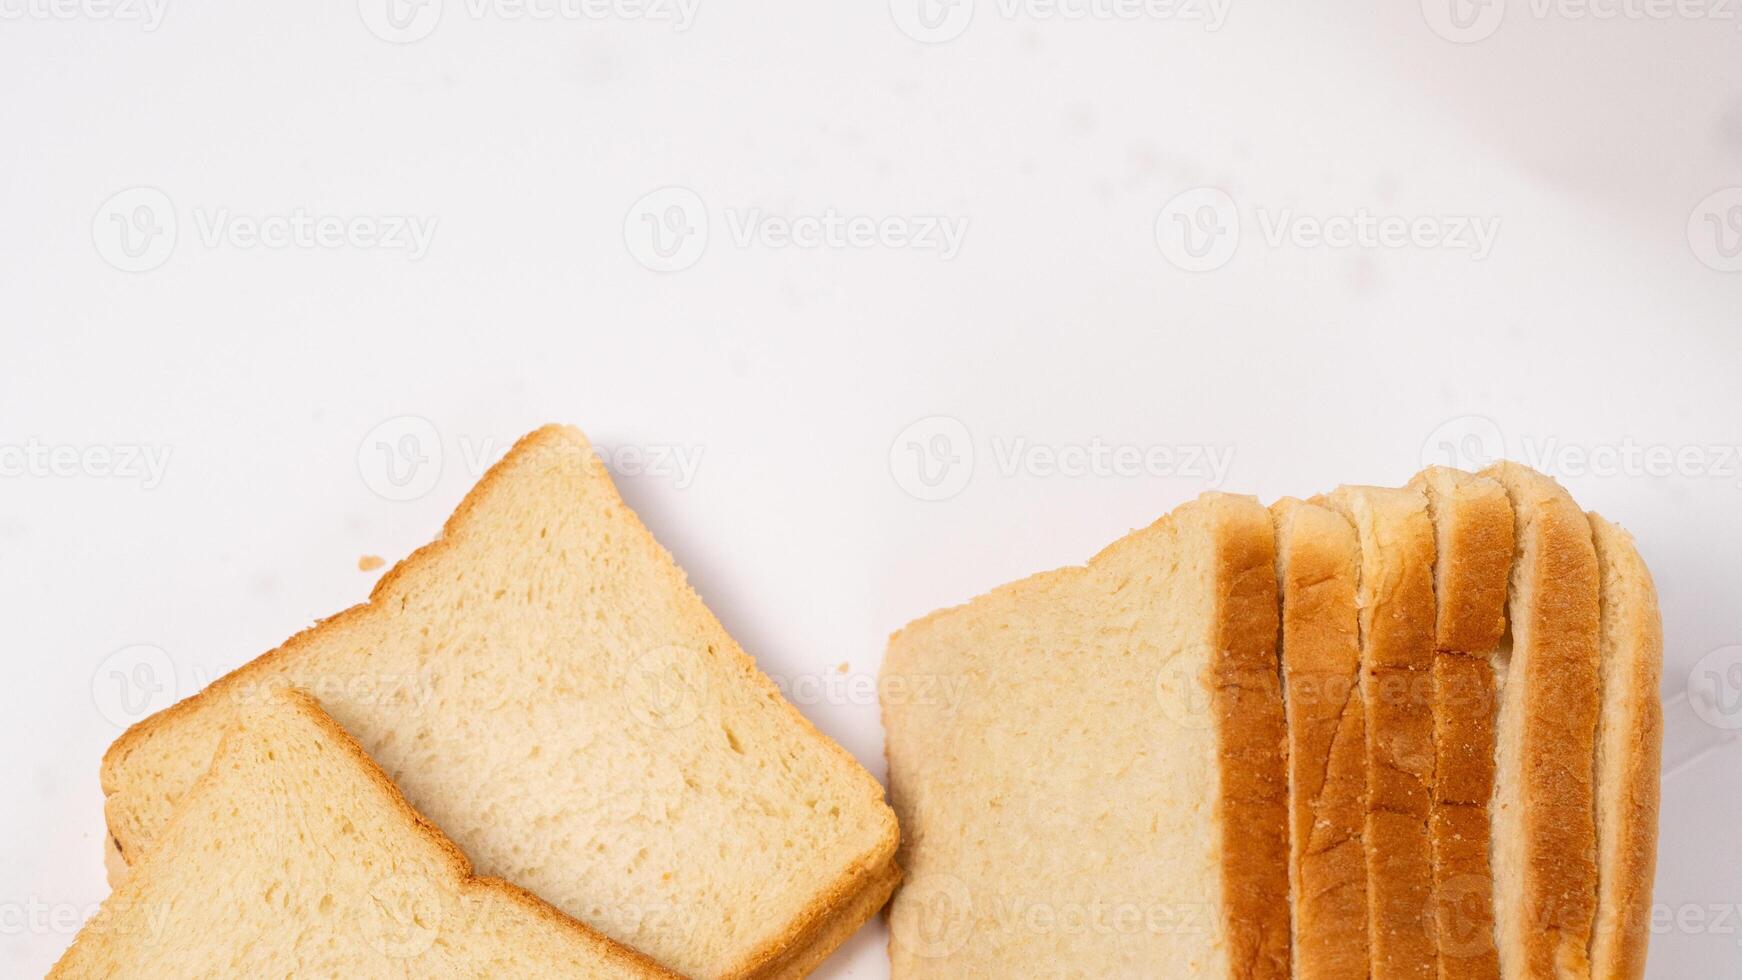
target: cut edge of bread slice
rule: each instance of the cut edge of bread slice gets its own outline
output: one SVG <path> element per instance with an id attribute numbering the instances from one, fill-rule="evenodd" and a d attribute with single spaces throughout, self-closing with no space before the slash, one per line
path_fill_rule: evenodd
<path id="1" fill-rule="evenodd" d="M 1506 601 L 1515 541 L 1511 504 L 1504 488 L 1494 480 L 1446 467 L 1433 467 L 1419 473 L 1410 483 L 1426 491 L 1436 534 L 1435 582 L 1438 606 L 1433 670 L 1435 767 L 1432 834 L 1440 976 L 1444 980 L 1481 980 L 1498 976 L 1499 964 L 1494 935 L 1494 890 L 1490 859 L 1490 805 L 1494 789 L 1496 685 L 1495 662 L 1506 631 Z"/>
<path id="2" fill-rule="evenodd" d="M 1597 911 L 1590 950 L 1592 977 L 1634 980 L 1644 975 L 1650 928 L 1652 886 L 1655 872 L 1663 720 L 1659 694 L 1662 666 L 1662 626 L 1654 582 L 1628 533 L 1593 512 L 1589 515 L 1601 573 L 1601 669 L 1603 702 L 1596 749 L 1598 872 Z"/>
<path id="3" fill-rule="evenodd" d="M 1508 595 L 1509 636 L 1496 730 L 1496 788 L 1492 812 L 1491 858 L 1495 884 L 1496 941 L 1503 975 L 1578 978 L 1591 976 L 1589 953 L 1598 892 L 1595 779 L 1595 744 L 1600 708 L 1600 577 L 1589 518 L 1556 481 L 1521 464 L 1501 462 L 1481 472 L 1505 486 L 1515 514 L 1515 557 Z"/>
<path id="4" fill-rule="evenodd" d="M 770 704 L 760 719 L 813 746 L 828 763 L 832 779 L 852 787 L 860 820 L 849 835 L 845 816 L 839 834 L 869 841 L 854 853 L 818 852 L 834 869 L 832 880 L 817 880 L 804 906 L 773 920 L 751 922 L 756 938 L 725 956 L 700 961 L 692 950 L 675 947 L 650 950 L 667 963 L 690 972 L 733 978 L 762 977 L 792 951 L 846 936 L 837 917 L 862 905 L 863 893 L 887 873 L 900 833 L 880 786 L 843 747 L 823 735 L 786 699 L 708 611 L 670 555 L 623 502 L 585 435 L 570 426 L 548 425 L 523 437 L 473 486 L 444 525 L 441 535 L 400 562 L 377 582 L 368 601 L 323 620 L 209 685 L 203 691 L 133 725 L 106 751 L 101 771 L 109 830 L 122 857 L 130 863 L 147 850 L 151 834 L 167 820 L 176 799 L 208 759 L 173 758 L 152 742 L 184 728 L 196 732 L 201 746 L 215 746 L 220 723 L 205 712 L 246 702 L 293 670 L 311 649 L 356 648 L 378 617 L 384 621 L 399 613 L 425 579 L 439 584 L 456 573 L 453 560 L 486 543 L 484 513 L 499 521 L 525 490 L 518 481 L 564 480 L 598 497 L 584 502 L 611 514 L 628 540 L 623 546 L 643 555 L 669 602 L 674 632 L 688 630 L 707 640 L 707 656 L 721 663 L 709 669 L 755 690 L 740 700 Z M 347 727 L 369 711 L 385 726 L 383 709 L 325 705 Z M 544 503 L 546 520 L 564 521 L 577 503 Z M 695 908 L 677 908 L 691 921 L 711 912 L 696 895 Z M 441 819 L 441 812 L 407 786 L 407 794 Z M 613 901 L 613 895 L 586 895 L 583 904 Z M 637 942 L 676 943 L 650 932 Z M 476 857 L 481 854 L 458 828 L 451 828 Z M 530 584 L 511 580 L 503 587 L 531 588 Z"/>
<path id="5" fill-rule="evenodd" d="M 644 955 L 617 944 L 509 882 L 477 875 L 461 850 L 413 807 L 362 748 L 305 693 L 285 688 L 245 712 L 225 736 L 211 767 L 185 795 L 153 851 L 125 876 L 48 975 L 63 978 L 157 972 L 289 974 L 338 970 L 353 976 L 389 976 L 419 973 L 485 977 L 504 969 L 578 971 L 581 976 L 679 978 Z"/>
<path id="6" fill-rule="evenodd" d="M 1370 956 L 1374 976 L 1429 978 L 1437 973 L 1437 930 L 1430 827 L 1434 761 L 1433 742 L 1432 671 L 1436 609 L 1433 578 L 1436 541 L 1425 494 L 1418 489 L 1344 486 L 1316 501 L 1341 511 L 1358 533 L 1361 555 L 1358 589 L 1362 692 L 1366 711 L 1368 803 L 1364 845 L 1368 867 Z"/>
<path id="7" fill-rule="evenodd" d="M 1367 806 L 1367 760 L 1364 705 L 1361 694 L 1360 641 L 1357 598 L 1360 552 L 1357 534 L 1346 518 L 1333 509 L 1286 497 L 1270 507 L 1275 526 L 1280 629 L 1279 642 L 1288 743 L 1290 838 L 1289 870 L 1294 976 L 1300 980 L 1336 980 L 1369 975 L 1367 862 L 1363 845 Z"/>
<path id="8" fill-rule="evenodd" d="M 1109 961 L 1078 967 L 1281 980 L 1290 974 L 1287 870 L 1285 732 L 1276 649 L 1278 622 L 1272 525 L 1267 511 L 1250 497 L 1210 493 L 1106 547 L 1086 564 L 1040 573 L 914 621 L 890 637 L 883 678 L 962 677 L 957 703 L 922 703 L 880 683 L 892 799 L 904 825 L 903 863 L 910 877 L 891 905 L 889 949 L 895 978 L 1011 973 L 1084 951 L 1085 940 Z M 1186 905 L 1207 916 L 1131 937 L 1037 935 L 1018 924 L 1033 908 L 1058 913 L 1086 886 L 1106 900 Z M 1078 805 L 1131 830 L 1105 833 L 1118 854 L 1046 848 L 1047 834 L 1080 841 Z M 1164 784 L 1175 777 L 1187 797 L 1172 809 L 1146 794 L 1134 807 L 1107 803 L 1100 796 L 1145 780 Z M 1092 880 L 1052 863 L 1060 852 L 1106 862 L 1120 880 Z M 1177 881 L 1167 881 L 1144 835 L 1170 840 Z M 1097 773 L 1066 772 L 1040 758 L 1060 753 L 1099 761 Z M 1071 706 L 1094 705 L 1096 724 L 1072 724 Z M 1213 799 L 1208 822 L 1189 797 Z M 1188 861 L 1201 862 L 1203 878 L 1187 881 Z M 1181 828 L 1158 829 L 1170 809 Z M 1061 791 L 1063 779 L 1095 782 Z M 1052 717 L 1051 735 L 1035 734 Z M 1130 673 L 1096 675 L 1097 667 Z"/>

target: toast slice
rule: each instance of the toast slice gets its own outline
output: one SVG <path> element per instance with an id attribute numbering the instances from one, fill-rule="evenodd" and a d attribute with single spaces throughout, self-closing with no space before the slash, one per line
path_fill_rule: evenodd
<path id="1" fill-rule="evenodd" d="M 1251 498 L 1209 494 L 1109 546 L 1086 564 L 1039 574 L 911 623 L 891 637 L 880 683 L 893 799 L 906 832 L 902 863 L 910 875 L 891 908 L 891 956 L 895 978 L 1031 976 L 1287 978 L 1289 972 L 1285 736 L 1276 648 L 1278 626 L 1272 525 L 1266 510 Z"/>
<path id="2" fill-rule="evenodd" d="M 210 770 L 189 789 L 152 849 L 84 927 L 50 974 L 50 978 L 196 976 L 475 977 L 557 975 L 593 978 L 676 978 L 639 953 L 625 949 L 504 880 L 476 877 L 460 850 L 414 810 L 358 744 L 301 692 L 281 691 L 238 718 L 238 727 L 225 737 Z"/>
<path id="3" fill-rule="evenodd" d="M 1600 575 L 1589 519 L 1555 481 L 1523 465 L 1504 461 L 1482 471 L 1505 487 L 1515 514 L 1515 554 L 1508 599 L 1510 638 L 1497 722 L 1496 788 L 1491 817 L 1497 948 L 1503 977 L 1584 978 L 1592 976 L 1589 955 L 1598 891 L 1594 789 L 1595 745 L 1600 699 Z"/>
<path id="4" fill-rule="evenodd" d="M 1357 594 L 1361 553 L 1356 532 L 1346 519 L 1331 509 L 1286 497 L 1271 506 L 1276 532 L 1277 577 L 1281 612 L 1280 650 L 1288 740 L 1290 847 L 1289 864 L 1293 933 L 1293 975 L 1299 980 L 1342 980 L 1369 976 L 1367 865 L 1363 842 L 1367 812 L 1367 764 L 1364 703 L 1362 699 Z"/>
<path id="5" fill-rule="evenodd" d="M 1436 607 L 1433 576 L 1435 553 L 1434 529 L 1425 496 L 1419 489 L 1345 486 L 1325 498 L 1354 525 L 1362 549 L 1358 591 L 1362 693 L 1366 711 L 1368 802 L 1364 839 L 1367 867 L 1370 954 L 1373 975 L 1389 978 L 1433 978 L 1438 968 L 1430 820 L 1434 770 L 1432 674 Z"/>
<path id="6" fill-rule="evenodd" d="M 1440 980 L 1494 980 L 1501 974 L 1494 940 L 1493 883 L 1490 865 L 1490 804 L 1494 787 L 1496 685 L 1494 664 L 1506 631 L 1506 599 L 1514 548 L 1513 513 L 1505 489 L 1493 480 L 1445 467 L 1432 467 L 1417 475 L 1411 483 L 1426 492 L 1436 534 L 1435 583 L 1437 594 L 1433 680 L 1435 778 L 1430 829 L 1433 852 Z"/>
<path id="7" fill-rule="evenodd" d="M 1643 977 L 1650 926 L 1652 888 L 1655 870 L 1663 721 L 1659 694 L 1662 666 L 1662 628 L 1654 583 L 1629 534 L 1592 512 L 1590 519 L 1601 575 L 1601 677 L 1603 701 L 1596 744 L 1598 887 L 1596 918 L 1591 946 L 1591 976 L 1630 980 Z"/>
<path id="8" fill-rule="evenodd" d="M 128 861 L 148 852 L 176 804 L 209 761 L 238 707 L 286 683 L 309 690 L 391 775 L 412 803 L 456 841 L 484 872 L 511 880 L 611 937 L 697 978 L 769 976 L 797 950 L 846 935 L 839 914 L 868 914 L 863 892 L 889 874 L 898 832 L 880 786 L 844 749 L 818 733 L 756 668 L 689 587 L 682 572 L 619 497 L 605 468 L 579 430 L 552 426 L 526 436 L 472 490 L 436 540 L 380 580 L 368 602 L 324 621 L 188 699 L 130 728 L 106 754 L 102 772 L 110 830 Z"/>

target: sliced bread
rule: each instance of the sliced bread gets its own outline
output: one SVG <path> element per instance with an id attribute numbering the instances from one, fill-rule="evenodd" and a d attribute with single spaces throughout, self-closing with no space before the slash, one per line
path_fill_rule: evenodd
<path id="1" fill-rule="evenodd" d="M 1663 719 L 1659 693 L 1662 665 L 1662 629 L 1655 586 L 1628 533 L 1593 513 L 1589 515 L 1601 574 L 1601 677 L 1603 700 L 1596 746 L 1598 889 L 1596 917 L 1591 946 L 1591 976 L 1607 980 L 1634 980 L 1644 975 L 1655 868 Z"/>
<path id="2" fill-rule="evenodd" d="M 1417 488 L 1341 487 L 1325 499 L 1348 519 L 1357 532 L 1361 551 L 1358 597 L 1368 788 L 1364 843 L 1367 865 L 1370 956 L 1373 975 L 1388 978 L 1433 978 L 1437 971 L 1436 936 L 1430 820 L 1434 765 L 1432 687 L 1435 605 L 1433 574 L 1435 554 L 1434 530 L 1425 495 Z"/>
<path id="3" fill-rule="evenodd" d="M 1289 869 L 1292 913 L 1294 977 L 1298 980 L 1343 980 L 1369 974 L 1367 865 L 1363 842 L 1367 813 L 1367 753 L 1365 741 L 1365 709 L 1361 693 L 1357 590 L 1361 549 L 1353 526 L 1335 510 L 1289 498 L 1271 505 L 1275 526 L 1278 587 L 1281 612 L 1280 650 L 1288 739 L 1290 848 Z"/>
<path id="4" fill-rule="evenodd" d="M 484 872 L 511 880 L 600 931 L 696 978 L 773 976 L 795 957 L 824 953 L 875 910 L 865 895 L 888 882 L 898 830 L 878 782 L 785 701 L 689 587 L 682 572 L 621 499 L 591 445 L 577 429 L 552 426 L 524 437 L 463 501 L 439 538 L 381 579 L 368 602 L 324 621 L 188 699 L 130 728 L 106 754 L 102 772 L 110 830 L 129 862 L 149 853 L 177 803 L 204 770 L 240 707 L 287 683 L 306 689 L 381 764 L 415 806 L 453 838 Z"/>
<path id="5" fill-rule="evenodd" d="M 148 853 L 109 897 L 49 974 L 50 978 L 279 976 L 410 977 L 570 976 L 591 978 L 670 977 L 676 976 L 500 879 L 476 877 L 461 851 L 413 809 L 359 745 L 300 691 L 281 691 L 239 716 L 208 771 L 190 787 Z"/>
<path id="6" fill-rule="evenodd" d="M 1436 532 L 1435 582 L 1437 595 L 1433 681 L 1435 776 L 1430 828 L 1434 863 L 1439 970 L 1441 980 L 1492 980 L 1500 975 L 1494 939 L 1493 884 L 1490 866 L 1490 803 L 1494 786 L 1496 685 L 1494 663 L 1505 634 L 1507 588 L 1514 550 L 1513 510 L 1503 487 L 1490 479 L 1441 466 L 1420 472 L 1411 483 L 1426 492 Z"/>
<path id="7" fill-rule="evenodd" d="M 1278 626 L 1272 525 L 1265 509 L 1252 499 L 1211 493 L 1113 544 L 1084 565 L 1039 574 L 910 624 L 891 637 L 881 684 L 892 794 L 905 831 L 903 864 L 910 876 L 892 905 L 890 950 L 894 977 L 1288 977 L 1289 943 L 1284 723 L 1275 646 Z"/>
<path id="8" fill-rule="evenodd" d="M 1584 978 L 1592 976 L 1589 954 L 1598 888 L 1594 779 L 1596 734 L 1600 701 L 1600 574 L 1589 518 L 1554 480 L 1518 463 L 1502 462 L 1483 471 L 1505 487 L 1515 515 L 1515 554 L 1508 598 L 1510 646 L 1506 653 L 1496 732 L 1496 785 L 1491 817 L 1497 948 L 1502 975 L 1508 978 Z"/>

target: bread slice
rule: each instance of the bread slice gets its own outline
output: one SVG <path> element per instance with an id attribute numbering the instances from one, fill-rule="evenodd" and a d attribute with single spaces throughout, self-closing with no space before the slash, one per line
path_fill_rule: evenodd
<path id="1" fill-rule="evenodd" d="M 890 950 L 895 978 L 1012 976 L 1285 978 L 1289 974 L 1285 737 L 1275 644 L 1278 628 L 1272 525 L 1266 510 L 1252 499 L 1211 493 L 1109 546 L 1086 564 L 1036 575 L 910 624 L 891 637 L 880 683 L 893 799 L 906 832 L 902 863 L 911 876 L 892 904 Z"/>
<path id="2" fill-rule="evenodd" d="M 239 726 L 224 739 L 210 770 L 189 789 L 152 849 L 84 927 L 48 976 L 55 978 L 206 976 L 478 977 L 559 975 L 591 978 L 676 977 L 505 881 L 476 877 L 461 851 L 415 811 L 357 743 L 301 692 L 281 691 L 238 718 Z"/>
<path id="3" fill-rule="evenodd" d="M 1425 495 L 1416 488 L 1341 487 L 1326 499 L 1356 527 L 1361 549 L 1359 588 L 1362 696 L 1366 709 L 1368 800 L 1364 844 L 1368 865 L 1370 955 L 1373 976 L 1392 978 L 1432 978 L 1437 971 L 1432 852 L 1429 830 L 1434 768 L 1432 689 L 1435 607 L 1433 572 L 1435 556 L 1434 530 Z"/>
<path id="4" fill-rule="evenodd" d="M 1591 949 L 1591 976 L 1624 980 L 1644 976 L 1655 868 L 1663 719 L 1659 693 L 1662 665 L 1662 629 L 1654 582 L 1626 532 L 1593 513 L 1589 515 L 1601 576 L 1601 677 L 1603 701 L 1596 744 L 1596 823 L 1598 850 L 1598 900 Z"/>
<path id="5" fill-rule="evenodd" d="M 1293 934 L 1293 975 L 1299 980 L 1341 980 L 1369 975 L 1367 866 L 1363 843 L 1367 812 L 1367 760 L 1364 703 L 1361 694 L 1357 590 L 1361 553 L 1355 529 L 1335 510 L 1289 498 L 1273 504 L 1281 620 L 1280 647 L 1288 739 L 1290 846 L 1289 864 Z"/>
<path id="6" fill-rule="evenodd" d="M 1591 976 L 1589 953 L 1597 893 L 1594 765 L 1600 695 L 1599 572 L 1590 523 L 1568 494 L 1550 478 L 1517 463 L 1502 462 L 1483 471 L 1505 487 L 1515 513 L 1515 555 L 1508 600 L 1511 641 L 1502 685 L 1496 735 L 1496 790 L 1491 813 L 1497 947 L 1503 977 L 1583 978 Z"/>
<path id="7" fill-rule="evenodd" d="M 1506 599 L 1514 546 L 1513 512 L 1504 488 L 1491 479 L 1444 467 L 1433 467 L 1418 474 L 1411 484 L 1426 492 L 1436 532 L 1435 584 L 1437 595 L 1433 687 L 1435 776 L 1430 829 L 1433 850 L 1439 966 L 1441 980 L 1492 980 L 1500 975 L 1494 938 L 1493 885 L 1490 867 L 1490 803 L 1494 787 L 1496 686 L 1494 666 L 1506 629 Z"/>
<path id="8" fill-rule="evenodd" d="M 865 914 L 864 890 L 889 874 L 898 832 L 879 783 L 787 703 L 690 589 L 682 572 L 619 497 L 605 468 L 577 429 L 547 426 L 522 439 L 462 502 L 438 541 L 414 554 L 379 582 L 369 602 L 333 617 L 125 733 L 104 757 L 103 776 L 110 830 L 129 861 L 148 851 L 178 801 L 206 765 L 238 708 L 278 685 L 308 689 L 401 786 L 410 801 L 455 839 L 483 871 L 515 882 L 600 931 L 697 978 L 767 976 L 797 949 L 845 936 L 838 914 Z"/>

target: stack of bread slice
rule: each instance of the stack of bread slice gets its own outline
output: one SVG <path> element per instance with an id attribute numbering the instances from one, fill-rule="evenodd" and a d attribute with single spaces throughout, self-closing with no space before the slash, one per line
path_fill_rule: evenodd
<path id="1" fill-rule="evenodd" d="M 603 976 L 802 977 L 879 909 L 899 881 L 896 823 L 876 780 L 803 718 L 724 630 L 620 496 L 590 443 L 575 429 L 548 426 L 522 439 L 464 500 L 439 537 L 380 580 L 368 603 L 333 616 L 123 734 L 101 766 L 111 846 L 122 862 L 116 890 L 57 965 L 56 975 Z"/>
<path id="2" fill-rule="evenodd" d="M 1661 631 L 1652 581 L 1627 534 L 1580 508 L 1551 478 L 1505 462 L 1478 474 L 1431 468 L 1401 488 L 1350 487 L 1265 508 L 1253 499 L 1211 493 L 1111 545 L 1084 565 L 1037 575 L 913 622 L 890 638 L 884 692 L 918 690 L 891 679 L 948 676 L 950 699 L 884 697 L 891 793 L 903 830 L 901 862 L 910 877 L 892 905 L 890 951 L 896 978 L 1011 976 L 1305 978 L 1631 978 L 1643 975 L 1659 797 Z"/>

